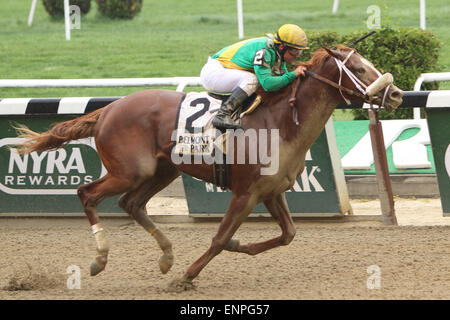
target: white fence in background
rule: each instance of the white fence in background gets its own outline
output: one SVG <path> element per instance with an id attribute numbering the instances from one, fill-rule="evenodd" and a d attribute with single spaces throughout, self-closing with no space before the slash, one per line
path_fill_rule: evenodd
<path id="1" fill-rule="evenodd" d="M 177 91 L 183 91 L 186 86 L 201 86 L 201 82 L 200 77 L 174 77 L 170 78 L 127 78 L 105 79 L 33 79 L 29 80 L 23 79 L 16 79 L 0 80 L 0 88 L 53 88 L 76 87 L 134 87 L 157 86 L 177 86 Z"/>

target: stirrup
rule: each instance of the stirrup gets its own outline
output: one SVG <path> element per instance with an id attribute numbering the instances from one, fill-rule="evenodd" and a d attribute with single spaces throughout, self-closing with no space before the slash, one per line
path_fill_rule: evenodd
<path id="1" fill-rule="evenodd" d="M 240 113 L 239 118 L 243 118 L 242 117 L 251 113 L 259 106 L 262 100 L 262 97 L 258 94 L 257 94 L 250 106 L 244 111 L 245 112 Z"/>

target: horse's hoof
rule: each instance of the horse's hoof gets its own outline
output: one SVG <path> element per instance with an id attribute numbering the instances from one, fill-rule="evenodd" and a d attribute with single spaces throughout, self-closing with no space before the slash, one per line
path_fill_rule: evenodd
<path id="1" fill-rule="evenodd" d="M 100 256 L 99 256 L 93 260 L 90 266 L 90 275 L 93 276 L 97 275 L 99 273 L 105 269 L 106 264 L 107 260 L 106 257 Z"/>
<path id="2" fill-rule="evenodd" d="M 179 279 L 173 279 L 169 284 L 168 291 L 170 292 L 174 292 L 178 293 L 186 291 L 195 289 L 196 288 L 194 284 L 190 281 Z"/>
<path id="3" fill-rule="evenodd" d="M 173 264 L 174 260 L 174 258 L 172 254 L 164 254 L 159 260 L 159 264 L 161 272 L 164 274 L 165 274 L 169 271 Z"/>

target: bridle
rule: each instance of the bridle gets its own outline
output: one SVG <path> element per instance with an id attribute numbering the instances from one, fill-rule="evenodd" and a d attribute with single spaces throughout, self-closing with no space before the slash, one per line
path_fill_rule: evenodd
<path id="1" fill-rule="evenodd" d="M 354 54 L 355 50 L 351 50 L 343 61 L 333 56 L 339 71 L 339 79 L 337 83 L 311 71 L 306 70 L 304 74 L 338 89 L 345 102 L 349 105 L 351 104 L 350 100 L 344 96 L 344 92 L 349 95 L 361 98 L 366 103 L 370 104 L 371 108 L 373 107 L 373 101 L 375 94 L 384 89 L 383 97 L 380 105 L 384 106 L 388 91 L 389 91 L 389 86 L 393 81 L 392 75 L 389 73 L 382 75 L 380 74 L 379 78 L 369 85 L 367 85 L 360 80 L 351 70 L 347 68 L 346 64 L 350 57 Z M 289 101 L 290 106 L 293 107 L 296 100 L 296 93 L 300 84 L 300 78 L 296 78 L 296 82 L 293 86 L 292 95 Z M 356 87 L 357 91 L 346 87 L 342 86 L 342 80 L 344 72 Z M 298 123 L 295 107 L 294 109 L 294 119 L 297 125 Z"/>

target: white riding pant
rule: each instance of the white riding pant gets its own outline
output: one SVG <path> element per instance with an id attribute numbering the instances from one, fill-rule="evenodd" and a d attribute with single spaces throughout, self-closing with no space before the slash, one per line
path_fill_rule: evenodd
<path id="1" fill-rule="evenodd" d="M 249 96 L 255 92 L 256 92 L 259 82 L 255 74 L 247 71 L 236 69 L 230 69 L 223 67 L 221 63 L 216 59 L 208 58 L 207 62 L 203 67 L 200 74 L 201 82 L 206 90 L 219 93 L 230 93 L 239 86 Z"/>

